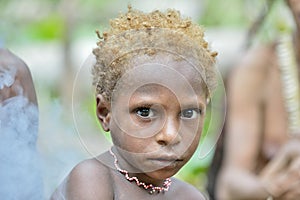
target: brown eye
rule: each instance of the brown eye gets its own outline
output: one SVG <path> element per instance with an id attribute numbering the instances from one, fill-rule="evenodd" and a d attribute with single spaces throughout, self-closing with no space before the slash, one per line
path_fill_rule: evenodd
<path id="1" fill-rule="evenodd" d="M 152 109 L 144 107 L 140 108 L 137 108 L 135 112 L 136 112 L 136 114 L 142 118 L 150 118 L 154 117 L 154 113 Z"/>
<path id="2" fill-rule="evenodd" d="M 180 118 L 187 119 L 194 119 L 198 117 L 201 113 L 201 110 L 199 109 L 186 109 L 182 111 L 180 115 L 182 117 Z"/>

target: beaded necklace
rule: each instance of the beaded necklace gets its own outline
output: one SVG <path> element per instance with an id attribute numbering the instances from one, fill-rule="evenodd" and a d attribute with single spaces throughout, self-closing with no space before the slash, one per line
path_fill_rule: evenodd
<path id="1" fill-rule="evenodd" d="M 137 186 L 142 187 L 151 194 L 163 192 L 167 192 L 168 191 L 170 186 L 172 182 L 170 178 L 165 179 L 163 185 L 163 187 L 155 186 L 152 184 L 147 184 L 138 180 L 138 178 L 134 176 L 135 177 L 130 177 L 128 171 L 125 170 L 120 168 L 118 164 L 118 160 L 116 156 L 113 152 L 111 148 L 109 151 L 110 153 L 114 158 L 114 164 L 116 168 L 120 173 L 124 175 L 126 179 L 130 182 L 135 182 Z"/>
<path id="2" fill-rule="evenodd" d="M 281 74 L 282 85 L 285 105 L 286 110 L 288 114 L 288 122 L 289 134 L 294 137 L 298 133 L 300 126 L 300 101 L 299 88 L 298 71 L 297 62 L 295 58 L 295 54 L 293 50 L 292 38 L 289 36 L 281 36 L 279 43 L 276 48 L 276 52 L 279 59 L 279 67 Z"/>

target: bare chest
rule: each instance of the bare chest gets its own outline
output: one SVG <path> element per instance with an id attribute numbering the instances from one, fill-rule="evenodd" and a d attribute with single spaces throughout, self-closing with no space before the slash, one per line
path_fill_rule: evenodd
<path id="1" fill-rule="evenodd" d="M 114 200 L 129 200 L 127 199 L 136 200 L 172 200 L 177 199 L 175 200 L 195 199 L 195 195 L 192 195 L 192 192 L 186 192 L 185 187 L 179 184 L 178 180 L 172 178 L 172 184 L 167 192 L 164 192 L 151 194 L 147 191 L 142 188 L 143 187 L 139 187 L 134 183 L 136 182 L 131 182 L 127 181 L 123 175 L 116 171 L 112 172 L 112 176 L 114 183 Z M 203 198 L 199 195 L 196 199 L 198 200 L 205 199 L 204 195 Z"/>

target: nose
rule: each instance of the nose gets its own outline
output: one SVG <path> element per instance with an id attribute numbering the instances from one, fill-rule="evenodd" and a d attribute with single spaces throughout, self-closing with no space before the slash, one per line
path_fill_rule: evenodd
<path id="1" fill-rule="evenodd" d="M 181 139 L 181 135 L 179 133 L 179 128 L 180 124 L 178 120 L 174 118 L 167 118 L 160 132 L 156 134 L 156 142 L 162 146 L 173 145 L 180 143 Z"/>

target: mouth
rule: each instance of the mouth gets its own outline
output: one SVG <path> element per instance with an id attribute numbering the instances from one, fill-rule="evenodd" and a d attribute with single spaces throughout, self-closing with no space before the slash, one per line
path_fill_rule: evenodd
<path id="1" fill-rule="evenodd" d="M 149 160 L 156 160 L 164 162 L 170 162 L 183 161 L 183 159 L 174 158 L 164 157 L 159 157 L 161 158 L 151 159 Z"/>
<path id="2" fill-rule="evenodd" d="M 177 156 L 159 156 L 161 157 L 153 158 L 149 158 L 148 160 L 152 162 L 154 164 L 158 166 L 165 167 L 174 167 L 178 165 L 182 162 L 184 161 L 184 159 L 176 157 Z"/>

